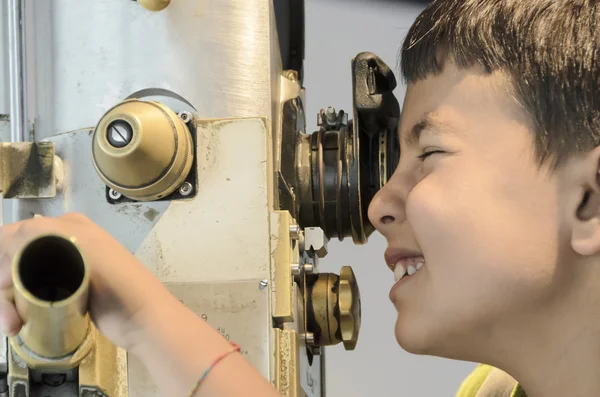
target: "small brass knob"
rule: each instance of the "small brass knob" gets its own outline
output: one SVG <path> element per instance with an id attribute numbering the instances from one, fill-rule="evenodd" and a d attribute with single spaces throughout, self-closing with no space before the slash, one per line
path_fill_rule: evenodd
<path id="1" fill-rule="evenodd" d="M 169 5 L 171 1 L 169 0 L 137 0 L 140 5 L 146 9 L 152 11 L 160 11 L 164 9 Z"/>
<path id="2" fill-rule="evenodd" d="M 308 331 L 314 334 L 315 344 L 319 346 L 326 346 L 337 345 L 342 341 L 346 350 L 354 350 L 356 346 L 361 323 L 361 316 L 360 293 L 352 267 L 342 267 L 341 271 L 339 276 L 332 273 L 321 273 L 308 276 L 307 285 L 308 292 L 306 305 L 308 321 Z"/>
<path id="3" fill-rule="evenodd" d="M 183 183 L 191 170 L 193 155 L 191 135 L 186 125 L 172 110 L 158 102 L 129 99 L 113 107 L 102 117 L 93 134 L 92 155 L 93 163 L 98 174 L 107 186 L 127 197 L 141 201 L 155 200 L 170 195 Z"/>

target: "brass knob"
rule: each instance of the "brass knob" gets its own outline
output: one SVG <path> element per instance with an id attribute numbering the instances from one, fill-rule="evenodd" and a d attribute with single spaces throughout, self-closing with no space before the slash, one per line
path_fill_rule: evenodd
<path id="1" fill-rule="evenodd" d="M 164 9 L 170 4 L 170 0 L 137 0 L 140 5 L 146 9 L 152 11 L 160 11 Z"/>
<path id="2" fill-rule="evenodd" d="M 340 274 L 338 298 L 340 314 L 340 325 L 342 340 L 346 350 L 352 350 L 356 347 L 361 321 L 361 315 L 360 294 L 355 275 L 351 267 L 342 267 Z"/>
<path id="3" fill-rule="evenodd" d="M 193 156 L 191 135 L 186 125 L 172 110 L 158 102 L 129 99 L 110 109 L 101 119 L 94 131 L 92 149 L 92 158 L 97 173 L 107 186 L 127 197 L 141 201 L 155 200 L 170 195 L 184 182 L 191 169 Z"/>
<path id="4" fill-rule="evenodd" d="M 342 267 L 341 271 L 339 276 L 332 273 L 322 273 L 308 276 L 307 285 L 308 291 L 306 304 L 308 321 L 308 331 L 314 335 L 315 344 L 319 346 L 326 346 L 337 345 L 342 341 L 346 350 L 354 350 L 356 346 L 361 323 L 361 314 L 360 293 L 352 267 Z"/>

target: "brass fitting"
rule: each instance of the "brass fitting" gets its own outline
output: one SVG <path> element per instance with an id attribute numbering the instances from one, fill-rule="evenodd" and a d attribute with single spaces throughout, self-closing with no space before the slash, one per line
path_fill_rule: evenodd
<path id="1" fill-rule="evenodd" d="M 137 0 L 140 5 L 146 9 L 152 11 L 160 11 L 164 9 L 170 4 L 170 0 Z"/>
<path id="2" fill-rule="evenodd" d="M 107 186 L 131 199 L 142 201 L 156 200 L 170 195 L 184 182 L 190 172 L 193 160 L 193 144 L 190 132 L 182 119 L 166 106 L 158 102 L 133 99 L 129 99 L 113 107 L 102 117 L 93 134 L 92 155 L 93 163 L 98 174 Z"/>
<path id="3" fill-rule="evenodd" d="M 320 346 L 331 346 L 343 342 L 345 350 L 354 350 L 356 346 L 361 323 L 361 317 L 360 294 L 354 273 L 351 267 L 342 267 L 339 277 L 332 273 L 322 273 L 311 275 L 307 281 L 308 292 L 306 304 L 308 319 L 308 331 L 314 335 L 315 345 Z"/>
<path id="4" fill-rule="evenodd" d="M 72 355 L 83 345 L 90 330 L 90 321 L 87 312 L 87 304 L 89 285 L 89 269 L 74 239 L 54 234 L 45 234 L 37 237 L 29 242 L 15 255 L 12 268 L 12 276 L 14 284 L 14 297 L 16 308 L 24 324 L 18 336 L 10 339 L 12 346 L 31 367 L 40 366 L 45 359 L 53 361 L 56 366 L 56 359 Z M 67 366 L 75 366 L 77 363 L 70 360 Z M 85 352 L 80 351 L 78 356 L 85 357 Z M 28 361 L 28 357 L 35 358 Z"/>
<path id="5" fill-rule="evenodd" d="M 20 333 L 10 339 L 7 353 L 9 396 L 31 397 L 36 376 L 66 374 L 76 369 L 78 375 L 76 379 L 79 396 L 127 397 L 127 385 L 126 355 L 100 333 L 90 320 L 87 309 L 90 273 L 87 263 L 74 238 L 70 238 L 55 234 L 43 234 L 29 241 L 16 255 L 13 262 L 12 273 L 16 308 L 24 323 Z"/>

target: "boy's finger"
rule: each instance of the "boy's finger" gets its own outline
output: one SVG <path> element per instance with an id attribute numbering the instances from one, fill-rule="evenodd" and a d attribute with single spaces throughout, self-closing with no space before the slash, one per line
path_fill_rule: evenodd
<path id="1" fill-rule="evenodd" d="M 0 298 L 0 330 L 4 335 L 9 336 L 15 336 L 20 330 L 22 326 L 22 321 L 16 310 L 16 309 L 13 303 L 3 298 Z"/>
<path id="2" fill-rule="evenodd" d="M 2 244 L 0 244 L 0 289 L 9 289 L 13 286 L 12 273 L 12 261 L 10 255 L 6 251 L 2 251 Z"/>

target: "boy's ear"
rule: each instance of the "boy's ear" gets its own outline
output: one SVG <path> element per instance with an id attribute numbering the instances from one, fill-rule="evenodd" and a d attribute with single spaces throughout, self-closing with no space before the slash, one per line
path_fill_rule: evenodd
<path id="1" fill-rule="evenodd" d="M 576 195 L 575 200 L 569 202 L 576 203 L 575 212 L 575 217 L 572 229 L 571 244 L 574 251 L 583 256 L 588 256 L 600 253 L 600 147 L 596 147 L 595 149 L 589 152 L 579 161 L 574 164 L 576 168 L 573 173 L 569 173 L 573 179 L 567 183 L 573 188 L 572 193 Z"/>

